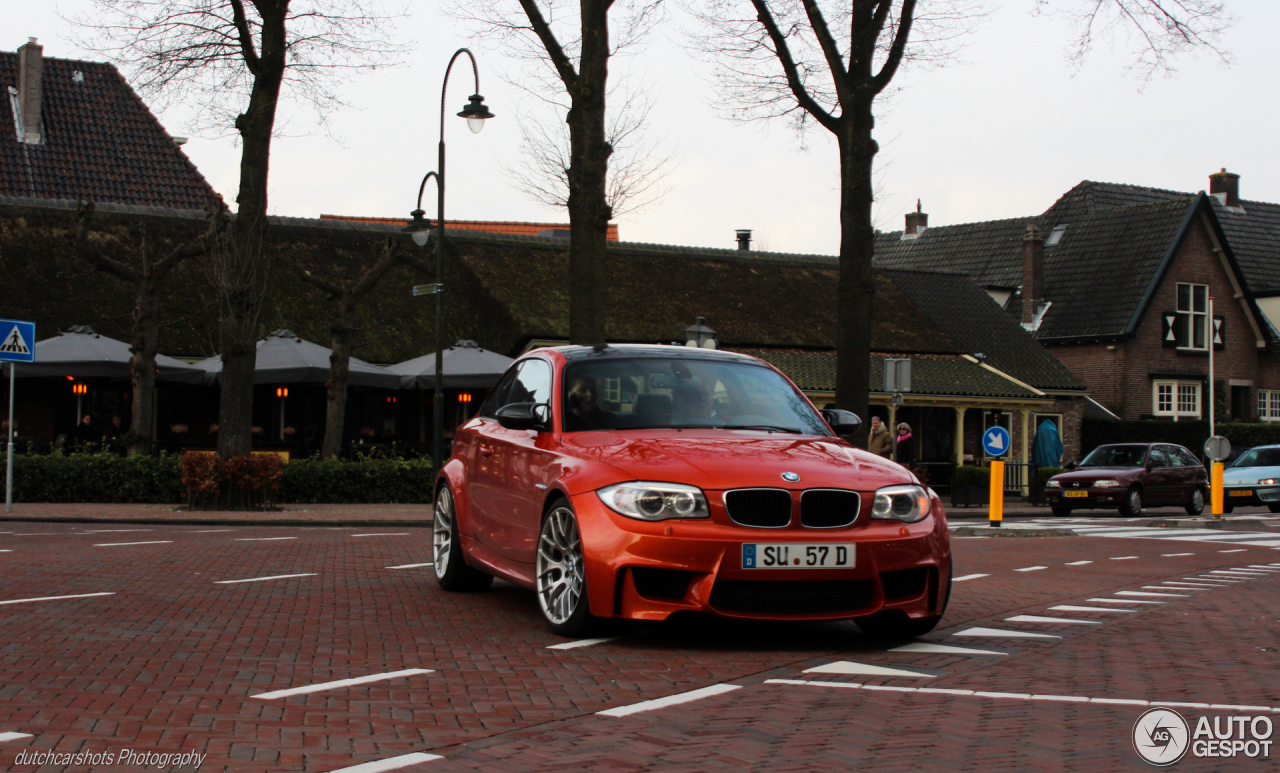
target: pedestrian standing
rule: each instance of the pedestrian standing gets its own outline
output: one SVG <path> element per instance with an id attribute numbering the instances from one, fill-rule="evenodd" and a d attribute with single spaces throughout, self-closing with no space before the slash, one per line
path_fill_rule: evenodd
<path id="1" fill-rule="evenodd" d="M 896 450 L 896 459 L 899 464 L 909 468 L 914 464 L 916 459 L 915 445 L 910 426 L 904 422 L 897 425 Z"/>
<path id="2" fill-rule="evenodd" d="M 872 417 L 868 442 L 868 450 L 872 453 L 887 459 L 891 456 L 893 449 L 893 438 L 888 428 L 882 422 L 879 417 Z"/>

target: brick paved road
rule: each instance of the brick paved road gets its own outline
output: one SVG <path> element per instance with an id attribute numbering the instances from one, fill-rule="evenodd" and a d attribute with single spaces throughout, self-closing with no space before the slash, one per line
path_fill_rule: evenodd
<path id="1" fill-rule="evenodd" d="M 945 624 L 925 641 L 1004 654 L 901 652 L 862 637 L 850 623 L 753 625 L 695 619 L 618 628 L 627 638 L 571 649 L 546 649 L 563 642 L 541 628 L 531 594 L 499 582 L 487 594 L 451 595 L 437 591 L 429 567 L 391 568 L 428 561 L 430 536 L 427 529 L 173 526 L 0 523 L 0 577 L 0 601 L 112 593 L 0 605 L 0 770 L 142 770 L 137 766 L 17 765 L 22 751 L 201 752 L 204 771 L 330 771 L 417 752 L 442 758 L 395 768 L 407 771 L 496 770 L 1090 770 L 1143 769 L 1128 740 L 1134 721 L 1148 706 L 1099 700 L 1154 701 L 1280 707 L 1280 576 L 1278 551 L 1265 546 L 1127 538 L 956 539 L 956 576 L 982 575 L 957 583 Z M 726 691 L 690 702 L 616 716 L 595 713 L 714 686 Z M 252 695 L 413 669 L 430 671 L 267 700 Z M 911 676 L 804 671 L 843 662 L 854 672 L 871 665 L 913 671 Z M 1188 759 L 1177 765 L 1199 770 L 1248 768 L 1250 762 Z M 959 635 L 977 627 L 1061 637 L 1044 639 Z M 1254 713 L 1189 707 L 1188 717 Z M 1020 614 L 1075 622 L 1007 621 Z M 997 697 L 927 690 L 993 691 Z M 1086 607 L 1124 611 L 1052 610 L 1055 606 Z"/>

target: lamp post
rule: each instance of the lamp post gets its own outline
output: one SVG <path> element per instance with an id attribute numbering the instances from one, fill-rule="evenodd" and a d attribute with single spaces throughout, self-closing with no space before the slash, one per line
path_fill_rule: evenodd
<path id="1" fill-rule="evenodd" d="M 713 349 L 717 348 L 717 342 L 714 337 L 716 332 L 705 324 L 706 320 L 700 316 L 696 318 L 695 324 L 685 329 L 686 340 L 685 345 L 689 347 L 697 347 Z"/>
<path id="2" fill-rule="evenodd" d="M 413 287 L 413 295 L 435 295 L 436 316 L 435 331 L 435 381 L 433 395 L 432 459 L 438 471 L 442 462 L 443 388 L 443 274 L 444 270 L 445 194 L 445 100 L 449 76 L 455 61 L 465 52 L 471 63 L 475 81 L 475 92 L 469 98 L 468 104 L 456 115 L 467 119 L 468 126 L 473 133 L 480 133 L 486 120 L 494 117 L 480 96 L 478 69 L 474 55 L 466 48 L 461 48 L 453 54 L 446 69 L 441 91 L 441 114 L 437 170 L 426 173 L 420 185 L 416 207 L 411 213 L 412 220 L 405 228 L 418 246 L 426 246 L 432 224 L 423 217 L 422 196 L 428 180 L 434 177 L 437 185 L 437 209 L 435 253 L 436 265 L 435 284 Z"/>

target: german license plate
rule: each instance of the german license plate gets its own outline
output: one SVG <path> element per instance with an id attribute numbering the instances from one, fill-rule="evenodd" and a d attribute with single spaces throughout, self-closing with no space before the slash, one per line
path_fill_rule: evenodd
<path id="1" fill-rule="evenodd" d="M 748 543 L 742 545 L 742 569 L 761 568 L 851 568 L 855 566 L 855 543 L 834 544 L 830 543 L 816 544 L 792 543 Z"/>
<path id="2" fill-rule="evenodd" d="M 1245 497 L 1252 496 L 1254 492 L 1251 490 L 1233 490 L 1229 492 L 1229 496 L 1236 497 Z"/>
<path id="3" fill-rule="evenodd" d="M 1089 492 L 1085 491 L 1064 491 L 1063 494 L 1064 497 L 1077 498 L 1087 498 Z"/>

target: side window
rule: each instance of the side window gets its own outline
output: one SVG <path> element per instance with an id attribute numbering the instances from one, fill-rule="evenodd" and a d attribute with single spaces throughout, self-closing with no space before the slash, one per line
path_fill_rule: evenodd
<path id="1" fill-rule="evenodd" d="M 1150 466 L 1153 468 L 1166 468 L 1171 467 L 1173 463 L 1169 455 L 1167 446 L 1156 445 L 1152 447 L 1150 454 Z"/>
<path id="2" fill-rule="evenodd" d="M 1188 449 L 1180 447 L 1175 447 L 1175 451 L 1176 457 L 1181 461 L 1181 466 L 1188 467 L 1202 466 L 1200 460 L 1193 455 Z"/>
<path id="3" fill-rule="evenodd" d="M 498 408 L 506 404 L 506 396 L 509 392 L 522 363 L 515 363 L 501 378 L 490 394 L 481 410 L 480 415 L 487 418 L 493 418 Z"/>
<path id="4" fill-rule="evenodd" d="M 530 359 L 521 363 L 521 367 L 509 392 L 502 404 L 523 403 L 549 404 L 551 399 L 552 379 L 551 367 L 545 361 L 538 359 Z"/>

